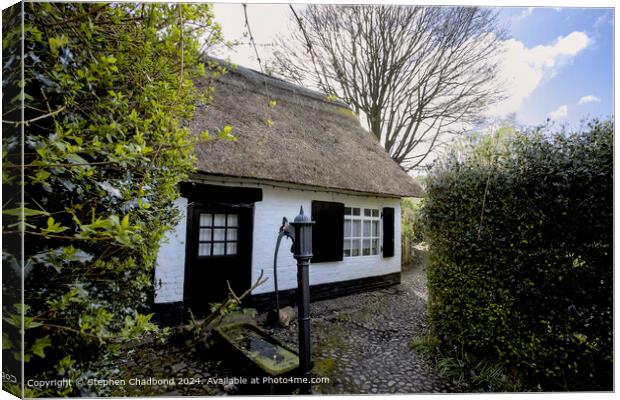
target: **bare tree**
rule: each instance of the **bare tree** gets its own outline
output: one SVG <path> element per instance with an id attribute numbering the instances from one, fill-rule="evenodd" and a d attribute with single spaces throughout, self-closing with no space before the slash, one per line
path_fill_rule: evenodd
<path id="1" fill-rule="evenodd" d="M 466 125 L 476 122 L 485 107 L 501 98 L 501 92 L 495 82 L 497 72 L 496 57 L 505 34 L 498 24 L 497 13 L 491 9 L 464 7 L 365 6 L 309 5 L 298 14 L 291 6 L 299 28 L 291 32 L 291 37 L 281 39 L 268 68 L 275 73 L 302 84 L 309 84 L 347 103 L 366 120 L 368 127 L 395 160 L 407 171 L 418 167 L 446 136 L 461 131 Z"/>

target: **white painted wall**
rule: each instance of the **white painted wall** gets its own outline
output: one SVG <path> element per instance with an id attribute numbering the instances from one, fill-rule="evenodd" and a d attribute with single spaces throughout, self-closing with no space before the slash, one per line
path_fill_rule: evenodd
<path id="1" fill-rule="evenodd" d="M 267 281 L 252 292 L 256 294 L 274 291 L 273 274 L 273 260 L 276 242 L 283 215 L 291 222 L 299 212 L 300 205 L 304 207 L 304 212 L 311 215 L 311 204 L 312 200 L 342 202 L 347 207 L 361 207 L 374 208 L 393 207 L 395 211 L 395 245 L 393 257 L 383 258 L 381 254 L 372 256 L 346 257 L 342 261 L 310 264 L 310 284 L 315 285 L 325 283 L 343 281 L 372 276 L 378 276 L 401 271 L 400 220 L 401 216 L 400 199 L 353 195 L 307 190 L 280 188 L 267 185 L 252 185 L 263 189 L 263 200 L 255 203 L 253 231 L 252 266 L 252 283 L 257 280 L 262 269 Z M 175 203 L 181 212 L 181 220 L 174 230 L 168 233 L 159 251 L 155 271 L 156 303 L 162 303 L 183 301 L 183 285 L 184 277 L 187 198 L 179 198 Z M 291 240 L 283 239 L 278 256 L 278 285 L 280 290 L 296 288 L 297 284 L 296 269 L 296 262 L 290 251 Z"/>
<path id="2" fill-rule="evenodd" d="M 273 291 L 273 260 L 276 240 L 283 215 L 291 222 L 303 204 L 304 213 L 311 214 L 311 204 L 313 200 L 341 202 L 347 207 L 369 207 L 376 208 L 391 207 L 395 208 L 395 242 L 394 257 L 384 258 L 379 254 L 374 256 L 346 257 L 342 261 L 310 264 L 310 285 L 349 280 L 371 276 L 378 276 L 401 271 L 400 224 L 400 199 L 391 198 L 369 197 L 336 193 L 319 192 L 263 186 L 263 201 L 255 203 L 252 265 L 252 280 L 256 281 L 262 268 L 268 281 L 254 290 L 254 294 Z M 278 289 L 283 290 L 297 287 L 296 262 L 290 251 L 291 240 L 283 239 L 278 256 Z"/>
<path id="3" fill-rule="evenodd" d="M 178 225 L 172 230 L 167 233 L 160 247 L 157 258 L 155 270 L 155 303 L 166 303 L 183 301 L 184 270 L 185 264 L 186 219 L 188 200 L 181 197 L 175 201 L 175 206 L 180 210 L 180 219 Z"/>

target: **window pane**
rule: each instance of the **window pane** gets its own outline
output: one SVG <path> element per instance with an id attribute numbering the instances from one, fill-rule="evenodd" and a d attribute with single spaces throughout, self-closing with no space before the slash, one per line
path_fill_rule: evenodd
<path id="1" fill-rule="evenodd" d="M 379 236 L 378 225 L 378 221 L 372 221 L 372 235 L 373 237 L 377 237 Z"/>
<path id="2" fill-rule="evenodd" d="M 360 208 L 353 208 L 352 211 L 352 215 L 356 216 L 360 216 Z"/>
<path id="3" fill-rule="evenodd" d="M 213 229 L 213 240 L 216 241 L 224 241 L 225 239 L 225 233 L 226 229 L 225 228 L 221 228 L 219 229 Z"/>
<path id="4" fill-rule="evenodd" d="M 347 257 L 351 256 L 351 241 L 349 240 L 345 240 L 344 243 L 344 256 Z"/>
<path id="5" fill-rule="evenodd" d="M 371 254 L 373 255 L 377 255 L 378 253 L 378 244 L 379 240 L 377 239 L 373 239 L 372 241 Z"/>
<path id="6" fill-rule="evenodd" d="M 361 221 L 352 221 L 352 236 L 355 237 L 360 237 L 361 235 Z"/>
<path id="7" fill-rule="evenodd" d="M 345 220 L 344 223 L 344 238 L 349 238 L 351 235 L 351 221 L 349 220 Z"/>
<path id="8" fill-rule="evenodd" d="M 364 216 L 370 217 L 371 215 L 371 209 L 364 209 Z"/>
<path id="9" fill-rule="evenodd" d="M 215 214 L 214 219 L 214 226 L 225 226 L 226 216 L 226 214 Z"/>
<path id="10" fill-rule="evenodd" d="M 227 243 L 226 254 L 229 255 L 236 255 L 237 253 L 237 243 L 235 242 L 231 243 Z"/>
<path id="11" fill-rule="evenodd" d="M 199 241 L 210 241 L 211 239 L 211 231 L 213 230 L 209 229 L 201 228 L 199 234 Z"/>
<path id="12" fill-rule="evenodd" d="M 351 208 L 349 207 L 345 207 L 344 210 L 344 215 L 351 215 Z"/>
<path id="13" fill-rule="evenodd" d="M 370 228 L 371 230 L 371 225 L 370 221 L 363 221 L 363 237 L 370 237 L 371 235 Z"/>
<path id="14" fill-rule="evenodd" d="M 366 255 L 370 255 L 371 251 L 370 246 L 370 240 L 368 239 L 364 239 L 363 242 L 363 249 L 362 254 L 366 256 Z"/>
<path id="15" fill-rule="evenodd" d="M 227 231 L 227 241 L 236 241 L 237 239 L 237 229 L 235 228 L 229 228 Z"/>
<path id="16" fill-rule="evenodd" d="M 212 214 L 208 213 L 201 213 L 200 216 L 200 221 L 199 225 L 202 226 L 211 226 L 212 218 Z"/>
<path id="17" fill-rule="evenodd" d="M 352 242 L 352 246 L 351 255 L 354 256 L 359 256 L 360 254 L 360 240 L 353 240 Z"/>
<path id="18" fill-rule="evenodd" d="M 227 215 L 227 226 L 230 227 L 237 227 L 238 225 L 238 216 L 235 214 L 231 214 Z"/>
<path id="19" fill-rule="evenodd" d="M 373 209 L 372 212 L 372 217 L 379 217 L 379 210 L 377 209 Z"/>
<path id="20" fill-rule="evenodd" d="M 200 243 L 199 246 L 198 251 L 198 255 L 201 256 L 210 256 L 211 254 L 211 244 L 209 243 Z"/>
<path id="21" fill-rule="evenodd" d="M 214 243 L 213 246 L 213 254 L 214 256 L 219 255 L 224 255 L 224 243 Z"/>

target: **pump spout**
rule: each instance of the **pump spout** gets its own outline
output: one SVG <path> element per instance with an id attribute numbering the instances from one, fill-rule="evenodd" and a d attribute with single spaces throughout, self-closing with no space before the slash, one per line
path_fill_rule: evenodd
<path id="1" fill-rule="evenodd" d="M 278 316 L 280 311 L 279 300 L 278 282 L 277 275 L 277 258 L 280 245 L 282 238 L 285 237 L 290 238 L 294 244 L 294 229 L 290 226 L 286 217 L 283 217 L 282 224 L 280 227 L 275 249 L 273 270 L 274 272 L 274 286 L 275 292 L 276 310 L 276 316 Z M 291 249 L 292 252 L 292 246 Z"/>

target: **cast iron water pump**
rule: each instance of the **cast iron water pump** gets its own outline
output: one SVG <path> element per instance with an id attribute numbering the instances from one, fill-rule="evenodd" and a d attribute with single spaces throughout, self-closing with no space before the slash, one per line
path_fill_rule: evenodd
<path id="1" fill-rule="evenodd" d="M 283 223 L 280 229 L 276 245 L 274 260 L 274 286 L 276 297 L 276 315 L 279 315 L 279 302 L 277 282 L 277 256 L 279 247 L 282 237 L 287 237 L 293 240 L 292 252 L 294 257 L 297 261 L 297 295 L 298 315 L 299 369 L 302 376 L 306 382 L 300 386 L 300 393 L 311 393 L 311 387 L 310 382 L 312 365 L 311 358 L 310 324 L 309 307 L 309 267 L 312 256 L 312 226 L 314 223 L 309 216 L 304 213 L 302 205 L 299 215 L 297 215 L 292 223 L 288 223 L 286 218 L 283 218 Z M 293 232 L 289 227 L 293 226 Z"/>

